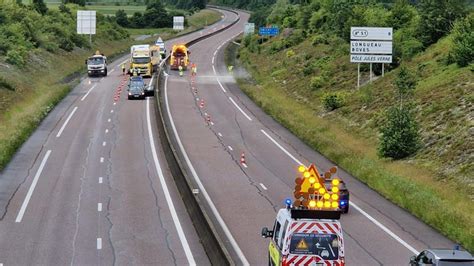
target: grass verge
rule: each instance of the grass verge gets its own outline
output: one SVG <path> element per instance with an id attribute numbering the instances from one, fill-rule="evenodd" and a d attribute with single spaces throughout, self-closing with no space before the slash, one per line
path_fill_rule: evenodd
<path id="1" fill-rule="evenodd" d="M 451 239 L 461 244 L 469 251 L 474 252 L 474 205 L 467 195 L 454 186 L 436 179 L 436 172 L 407 161 L 392 161 L 378 158 L 376 150 L 376 141 L 372 138 L 353 130 L 344 119 L 339 119 L 333 116 L 318 115 L 312 107 L 312 102 L 304 99 L 298 94 L 291 90 L 295 83 L 281 81 L 278 76 L 290 71 L 276 73 L 274 64 L 270 67 L 266 65 L 266 61 L 260 59 L 266 56 L 245 52 L 240 54 L 243 63 L 235 61 L 238 48 L 232 44 L 227 48 L 226 55 L 227 64 L 234 65 L 240 64 L 252 74 L 252 78 L 236 78 L 241 89 L 268 114 L 314 149 L 318 151 L 388 199 L 403 208 L 407 210 Z M 276 57 L 284 58 L 280 53 Z M 276 59 L 266 58 L 271 61 Z"/>
<path id="2" fill-rule="evenodd" d="M 77 79 L 69 83 L 63 83 L 64 78 L 79 72 L 84 74 L 84 59 L 97 49 L 99 49 L 110 58 L 126 53 L 134 42 L 132 39 L 116 41 L 98 41 L 91 50 L 77 49 L 70 53 L 52 54 L 38 49 L 31 58 L 26 68 L 20 69 L 4 64 L 0 64 L 0 163 L 0 172 L 7 165 L 19 147 L 24 143 L 55 105 L 63 99 L 77 83 Z M 193 26 L 180 33 L 195 30 L 206 25 L 206 21 L 195 18 Z M 174 37 L 177 33 L 173 33 L 163 36 L 164 40 Z M 215 23 L 221 16 L 212 16 L 216 19 L 207 21 L 207 23 Z M 201 18 L 200 12 L 205 12 L 209 19 L 207 9 L 195 14 Z M 155 38 L 151 38 L 141 42 L 152 42 Z"/>

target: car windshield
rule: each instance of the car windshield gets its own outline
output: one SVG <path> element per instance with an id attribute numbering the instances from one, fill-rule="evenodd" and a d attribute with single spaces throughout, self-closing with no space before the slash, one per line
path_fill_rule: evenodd
<path id="1" fill-rule="evenodd" d="M 140 64 L 146 64 L 150 62 L 152 60 L 148 57 L 139 57 L 137 58 L 133 58 L 133 63 Z"/>
<path id="2" fill-rule="evenodd" d="M 438 264 L 440 266 L 473 266 L 474 264 L 474 260 L 469 261 L 455 260 L 440 260 Z"/>
<path id="3" fill-rule="evenodd" d="M 339 244 L 337 235 L 333 234 L 318 234 L 300 233 L 296 233 L 292 235 L 290 245 L 290 254 L 317 255 L 326 260 L 334 260 L 338 259 L 338 254 Z"/>
<path id="4" fill-rule="evenodd" d="M 135 83 L 131 83 L 130 86 L 130 92 L 139 92 L 143 90 L 143 85 L 141 84 Z"/>
<path id="5" fill-rule="evenodd" d="M 103 58 L 89 58 L 88 60 L 88 64 L 91 65 L 97 65 L 104 64 L 104 62 Z"/>

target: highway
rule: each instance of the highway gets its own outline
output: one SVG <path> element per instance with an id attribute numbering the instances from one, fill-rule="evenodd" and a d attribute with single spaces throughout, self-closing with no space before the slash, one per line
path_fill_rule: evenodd
<path id="1" fill-rule="evenodd" d="M 170 72 L 164 87 L 165 112 L 170 118 L 170 126 L 182 145 L 180 149 L 193 177 L 209 197 L 205 199 L 210 206 L 215 206 L 216 221 L 223 229 L 221 233 L 228 240 L 228 247 L 242 264 L 263 265 L 267 264 L 268 241 L 260 236 L 260 229 L 264 226 L 272 227 L 277 210 L 283 207 L 284 199 L 292 196 L 298 165 L 314 163 L 324 171 L 335 165 L 310 148 L 269 117 L 240 91 L 234 80 L 228 73 L 223 61 L 224 45 L 243 30 L 248 15 L 240 12 L 241 20 L 228 30 L 192 46 L 192 59 L 197 65 L 197 77 L 194 84 L 190 76 L 180 77 L 175 72 Z M 345 241 L 345 253 L 347 265 L 406 265 L 412 255 L 428 247 L 453 248 L 453 243 L 403 210 L 394 205 L 344 171 L 339 169 L 338 174 L 347 184 L 351 194 L 351 205 L 349 213 L 342 218 Z M 245 164 L 241 163 L 242 152 L 245 157 Z"/>
<path id="2" fill-rule="evenodd" d="M 192 224 L 169 169 L 158 134 L 154 99 L 130 101 L 126 100 L 126 77 L 120 73 L 120 64 L 129 58 L 125 56 L 109 64 L 109 75 L 104 78 L 83 78 L 78 86 L 52 111 L 18 152 L 0 176 L 0 263 L 7 265 L 210 265 L 209 261 Z M 199 188 L 199 195 L 207 205 L 220 233 L 237 264 L 267 265 L 268 240 L 259 236 L 262 226 L 272 226 L 277 210 L 283 206 L 283 200 L 292 195 L 297 165 L 315 163 L 324 171 L 334 165 L 301 141 L 267 115 L 242 93 L 228 73 L 223 62 L 224 45 L 242 31 L 249 14 L 239 12 L 240 21 L 225 31 L 191 46 L 191 61 L 197 64 L 197 79 L 194 85 L 188 71 L 185 77 L 179 77 L 175 71 L 167 71 L 163 93 L 165 114 L 171 122 L 168 128 L 182 144 L 176 148 L 186 159 L 185 164 Z M 347 184 L 351 192 L 351 210 L 342 218 L 347 265 L 406 265 L 413 254 L 427 247 L 452 247 L 453 243 L 403 210 L 394 205 L 341 169 L 338 174 Z M 173 43 L 188 41 L 229 24 L 238 18 L 234 13 L 222 10 L 224 19 L 206 29 L 166 42 L 168 52 Z M 242 152 L 245 156 L 245 165 L 240 162 Z M 152 86 L 155 78 L 147 81 Z"/>
<path id="3" fill-rule="evenodd" d="M 208 265 L 209 261 L 197 235 L 164 158 L 156 128 L 155 103 L 152 99 L 131 101 L 127 100 L 126 86 L 129 76 L 122 76 L 120 64 L 128 60 L 128 54 L 108 65 L 108 77 L 83 78 L 80 83 L 47 117 L 35 132 L 21 148 L 0 176 L 0 264 L 7 265 L 179 265 L 193 264 Z M 229 24 L 231 20 L 225 19 L 200 31 L 179 38 L 175 41 L 185 42 Z M 153 80 L 148 79 L 150 86 Z"/>

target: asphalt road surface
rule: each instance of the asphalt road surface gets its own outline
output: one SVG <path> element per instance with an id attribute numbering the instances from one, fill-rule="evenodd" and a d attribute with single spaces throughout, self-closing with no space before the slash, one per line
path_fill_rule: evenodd
<path id="1" fill-rule="evenodd" d="M 0 265 L 185 265 L 189 264 L 208 265 L 209 261 L 199 240 L 167 166 L 157 133 L 153 99 L 127 101 L 126 83 L 128 77 L 122 75 L 120 64 L 129 60 L 127 55 L 108 65 L 109 75 L 103 78 L 83 78 L 78 86 L 50 113 L 37 130 L 21 148 L 0 176 Z M 229 24 L 230 20 L 225 17 L 221 21 L 202 30 L 179 38 L 174 41 L 185 42 Z M 154 81 L 147 79 L 148 85 Z"/>
<path id="2" fill-rule="evenodd" d="M 188 70 L 185 77 L 179 77 L 175 71 L 169 71 L 164 92 L 167 114 L 171 117 L 175 133 L 182 144 L 181 151 L 189 160 L 186 165 L 195 172 L 194 177 L 202 183 L 202 187 L 209 196 L 207 203 L 215 207 L 214 215 L 222 219 L 221 227 L 228 229 L 227 233 L 223 230 L 235 254 L 240 257 L 240 263 L 248 263 L 252 265 L 267 265 L 268 240 L 260 237 L 260 231 L 263 226 L 272 227 L 277 210 L 282 207 L 284 199 L 292 196 L 298 165 L 314 163 L 324 171 L 333 166 L 331 162 L 307 146 L 261 111 L 251 100 L 242 93 L 228 73 L 223 61 L 224 44 L 241 32 L 249 15 L 240 12 L 241 21 L 228 30 L 196 44 L 191 47 L 191 61 L 197 63 L 197 78 L 194 84 Z M 411 256 L 426 247 L 453 248 L 453 243 L 403 210 L 394 205 L 341 169 L 337 173 L 347 184 L 351 193 L 351 204 L 349 213 L 342 218 L 345 244 L 346 265 L 407 265 Z M 241 153 L 245 154 L 245 164 L 241 163 Z"/>

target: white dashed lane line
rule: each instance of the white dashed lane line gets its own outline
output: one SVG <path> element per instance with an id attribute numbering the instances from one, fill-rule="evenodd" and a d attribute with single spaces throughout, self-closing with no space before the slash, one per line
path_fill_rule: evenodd
<path id="1" fill-rule="evenodd" d="M 102 146 L 106 146 L 106 142 L 104 141 L 102 144 Z"/>
<path id="2" fill-rule="evenodd" d="M 100 212 L 102 211 L 102 203 L 98 203 L 97 209 L 99 213 Z"/>
<path id="3" fill-rule="evenodd" d="M 260 183 L 260 186 L 263 188 L 261 189 L 267 190 L 267 187 L 262 183 Z"/>
<path id="4" fill-rule="evenodd" d="M 233 151 L 233 148 L 230 146 L 228 146 L 228 149 L 231 151 Z"/>
<path id="5" fill-rule="evenodd" d="M 102 248 L 102 238 L 97 238 L 97 250 L 101 250 Z"/>
<path id="6" fill-rule="evenodd" d="M 103 182 L 103 177 L 99 177 L 98 182 L 100 184 L 104 183 Z"/>
<path id="7" fill-rule="evenodd" d="M 81 99 L 81 101 L 84 101 L 86 98 L 97 85 L 96 83 L 95 85 L 93 85 Z"/>
<path id="8" fill-rule="evenodd" d="M 100 157 L 100 163 L 103 163 L 104 161 L 104 157 Z"/>
<path id="9" fill-rule="evenodd" d="M 76 106 L 69 115 L 64 123 L 57 134 L 56 137 L 59 138 L 67 125 L 70 120 L 78 108 L 77 106 Z"/>

